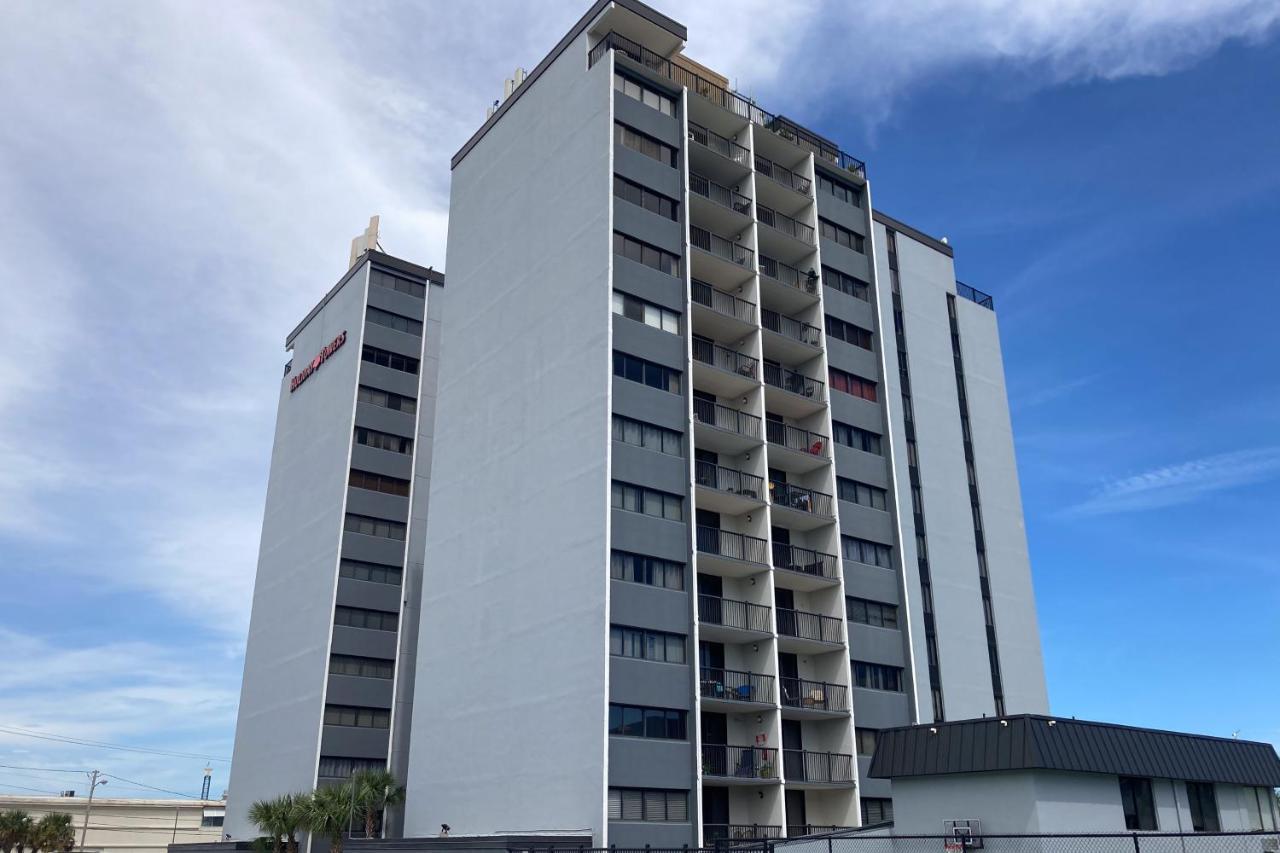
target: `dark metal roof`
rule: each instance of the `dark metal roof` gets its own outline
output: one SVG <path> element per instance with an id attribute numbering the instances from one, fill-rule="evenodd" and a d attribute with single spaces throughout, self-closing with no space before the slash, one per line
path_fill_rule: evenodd
<path id="1" fill-rule="evenodd" d="M 989 718 L 881 730 L 869 774 L 879 779 L 995 771 L 1044 769 L 1237 784 L 1266 787 L 1280 786 L 1280 759 L 1272 744 L 1035 715 Z"/>

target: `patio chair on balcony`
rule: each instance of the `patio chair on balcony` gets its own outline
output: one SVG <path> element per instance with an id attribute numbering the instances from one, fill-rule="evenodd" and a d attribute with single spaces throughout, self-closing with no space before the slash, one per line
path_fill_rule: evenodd
<path id="1" fill-rule="evenodd" d="M 825 692 L 821 689 L 815 687 L 803 700 L 804 707 L 812 709 L 824 709 L 826 706 L 826 701 Z"/>
<path id="2" fill-rule="evenodd" d="M 752 701 L 753 697 L 753 689 L 751 685 L 747 684 L 737 686 L 735 690 L 736 698 L 741 701 Z"/>

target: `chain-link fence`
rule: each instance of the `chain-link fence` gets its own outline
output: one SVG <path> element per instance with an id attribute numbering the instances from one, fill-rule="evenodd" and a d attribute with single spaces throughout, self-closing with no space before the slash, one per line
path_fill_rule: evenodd
<path id="1" fill-rule="evenodd" d="M 953 835 L 920 836 L 896 835 L 887 830 L 872 830 L 855 834 L 833 835 L 770 842 L 770 853 L 971 853 L 1117 853 L 1280 853 L 1280 833 L 1271 832 L 1168 833 L 1066 834 L 1040 835 L 978 835 L 965 840 Z"/>

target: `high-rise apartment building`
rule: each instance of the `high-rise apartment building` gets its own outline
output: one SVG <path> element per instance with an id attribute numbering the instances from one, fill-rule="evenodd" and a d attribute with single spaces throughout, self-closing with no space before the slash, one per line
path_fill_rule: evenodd
<path id="1" fill-rule="evenodd" d="M 725 79 L 682 56 L 686 28 L 636 0 L 602 0 L 595 4 L 453 158 L 448 249 L 448 324 L 443 341 L 417 682 L 434 685 L 415 701 L 405 834 L 543 829 L 591 830 L 599 844 L 675 846 L 733 838 L 796 836 L 890 817 L 889 783 L 864 777 L 877 729 L 922 721 L 1048 710 L 995 316 L 990 298 L 955 281 L 951 247 L 875 211 L 863 164 L 828 140 L 730 90 Z"/>
<path id="2" fill-rule="evenodd" d="M 389 767 L 405 776 L 412 702 L 439 341 L 439 300 L 443 275 L 371 249 L 359 255 L 349 270 L 285 340 L 292 355 L 282 379 L 229 789 L 226 831 L 233 839 L 254 838 L 260 833 L 247 820 L 248 807 L 255 801 L 344 779 L 359 769 Z"/>

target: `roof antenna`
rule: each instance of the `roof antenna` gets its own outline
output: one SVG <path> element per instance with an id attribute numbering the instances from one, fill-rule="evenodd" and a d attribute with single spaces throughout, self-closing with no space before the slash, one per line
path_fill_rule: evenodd
<path id="1" fill-rule="evenodd" d="M 351 249 L 349 259 L 348 269 L 354 266 L 359 257 L 367 251 L 379 249 L 378 241 L 380 216 L 372 215 L 369 221 L 369 225 L 362 234 L 354 238 L 351 243 Z"/>

